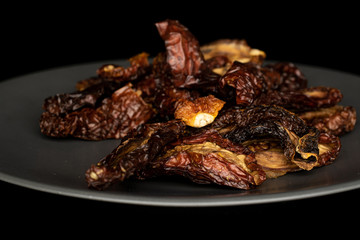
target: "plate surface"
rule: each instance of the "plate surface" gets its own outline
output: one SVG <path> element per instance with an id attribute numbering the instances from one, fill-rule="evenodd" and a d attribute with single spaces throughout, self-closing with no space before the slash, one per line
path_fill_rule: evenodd
<path id="1" fill-rule="evenodd" d="M 0 180 L 30 188 L 63 195 L 98 200 L 125 203 L 161 206 L 225 206 L 264 203 L 299 199 L 330 194 L 360 188 L 360 131 L 358 126 L 350 133 L 341 138 L 342 148 L 340 155 L 332 165 L 313 170 L 288 174 L 277 179 L 269 179 L 255 189 L 249 191 L 233 189 L 214 185 L 200 185 L 178 177 L 166 177 L 142 181 L 130 180 L 124 183 L 115 185 L 104 191 L 97 191 L 88 189 L 84 178 L 84 174 L 91 164 L 95 163 L 112 151 L 118 144 L 118 140 L 109 140 L 96 142 L 73 139 L 55 139 L 46 137 L 41 134 L 38 123 L 42 111 L 41 107 L 44 99 L 57 93 L 74 91 L 76 82 L 94 75 L 97 68 L 105 62 L 98 62 L 64 67 L 31 74 L 11 79 L 0 83 Z M 327 69 L 297 64 L 309 80 L 309 86 L 317 86 L 321 85 L 339 88 L 345 96 L 341 104 L 354 106 L 359 112 L 360 106 L 360 77 L 345 73 Z M 125 65 L 126 61 L 119 60 L 110 62 Z"/>

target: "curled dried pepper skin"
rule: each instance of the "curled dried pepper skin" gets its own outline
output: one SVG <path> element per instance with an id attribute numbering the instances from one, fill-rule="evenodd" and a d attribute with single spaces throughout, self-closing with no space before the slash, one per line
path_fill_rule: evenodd
<path id="1" fill-rule="evenodd" d="M 256 162 L 260 165 L 265 172 L 267 178 L 276 178 L 284 175 L 290 172 L 294 172 L 299 171 L 302 169 L 291 161 L 285 156 L 283 146 L 282 148 L 280 139 L 274 138 L 265 138 L 260 139 L 254 139 L 243 142 L 243 145 L 250 149 L 255 155 Z"/>
<path id="2" fill-rule="evenodd" d="M 246 108 L 241 108 L 235 107 L 225 110 L 214 122 L 211 126 L 213 128 L 225 137 L 236 143 L 241 143 L 252 138 L 268 136 L 276 137 L 281 139 L 281 143 L 284 149 L 284 153 L 287 158 L 303 169 L 310 170 L 318 163 L 318 145 L 316 140 L 318 136 L 319 132 L 316 128 L 310 127 L 300 118 L 295 114 L 283 108 L 276 106 L 251 106 Z"/>
<path id="3" fill-rule="evenodd" d="M 266 178 L 276 178 L 286 174 L 286 173 L 298 171 L 302 170 L 298 165 L 291 161 L 285 156 L 283 147 L 281 145 L 281 140 L 274 138 L 269 138 L 265 139 L 258 139 L 248 140 L 242 144 L 253 152 L 254 152 L 256 161 L 262 168 L 266 173 Z M 340 139 L 336 136 L 328 133 L 320 133 L 318 137 L 319 159 L 314 167 L 320 167 L 328 165 L 334 162 L 338 155 L 340 151 L 341 147 Z"/>
<path id="4" fill-rule="evenodd" d="M 213 128 L 217 130 L 223 134 L 227 133 L 235 128 L 243 128 L 249 125 L 254 124 L 260 123 L 264 121 L 273 122 L 277 122 L 285 128 L 299 135 L 303 135 L 307 132 L 308 128 L 305 122 L 301 119 L 294 113 L 282 107 L 276 106 L 271 106 L 264 105 L 260 106 L 250 106 L 245 108 L 241 108 L 237 106 L 225 109 L 219 115 L 215 120 L 209 127 Z"/>
<path id="5" fill-rule="evenodd" d="M 281 144 L 284 150 L 285 157 L 303 169 L 310 170 L 317 164 L 319 151 L 317 141 L 318 133 L 314 128 L 314 131 L 310 130 L 308 134 L 298 136 L 293 132 L 287 129 L 283 126 L 278 123 L 269 121 L 264 121 L 264 122 L 255 124 L 251 124 L 244 128 L 237 128 L 230 132 L 225 135 L 225 137 L 230 139 L 235 142 L 241 143 L 249 139 L 258 137 L 267 136 L 275 137 L 281 140 Z"/>

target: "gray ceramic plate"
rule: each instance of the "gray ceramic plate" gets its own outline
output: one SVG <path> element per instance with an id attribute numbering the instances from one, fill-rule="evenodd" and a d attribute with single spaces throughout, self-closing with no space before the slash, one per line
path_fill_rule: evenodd
<path id="1" fill-rule="evenodd" d="M 299 172 L 286 175 L 277 179 L 269 179 L 256 189 L 248 191 L 234 189 L 213 185 L 199 185 L 178 177 L 167 177 L 142 181 L 128 181 L 104 191 L 89 190 L 84 179 L 84 174 L 88 167 L 106 155 L 117 146 L 118 140 L 109 140 L 96 142 L 73 139 L 54 139 L 43 136 L 40 132 L 38 124 L 39 117 L 42 112 L 41 106 L 44 98 L 57 93 L 73 91 L 76 81 L 95 75 L 96 70 L 103 62 L 94 63 L 65 67 L 31 74 L 5 81 L 0 83 L 0 179 L 15 184 L 38 190 L 69 196 L 98 200 L 125 203 L 164 206 L 223 206 L 264 203 L 306 198 L 346 191 L 360 187 L 360 131 L 357 126 L 353 132 L 341 138 L 343 146 L 339 157 L 332 165 L 306 172 Z M 360 106 L 360 77 L 336 71 L 303 65 L 298 65 L 308 78 L 310 86 L 326 85 L 338 88 L 344 93 L 343 105 L 353 105 L 359 112 Z M 116 61 L 124 65 L 125 61 Z"/>

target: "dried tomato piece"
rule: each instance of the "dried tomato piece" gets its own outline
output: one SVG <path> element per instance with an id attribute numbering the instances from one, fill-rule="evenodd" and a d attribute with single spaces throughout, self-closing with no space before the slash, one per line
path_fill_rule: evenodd
<path id="1" fill-rule="evenodd" d="M 199 97 L 200 97 L 200 95 L 197 91 L 193 90 L 193 91 L 186 89 L 180 88 L 176 88 L 172 86 L 166 86 L 161 89 L 157 89 L 159 90 L 155 93 L 153 104 L 153 105 L 156 109 L 159 117 L 164 119 L 168 119 L 168 120 L 173 118 L 176 107 L 176 103 L 181 100 L 187 100 L 191 101 Z"/>
<path id="2" fill-rule="evenodd" d="M 164 151 L 164 147 L 170 143 L 176 141 L 185 129 L 185 124 L 177 120 L 176 120 L 163 123 L 146 124 L 139 127 L 125 138 L 121 142 L 111 153 L 99 161 L 96 165 L 92 165 L 85 173 L 87 183 L 90 188 L 103 189 L 109 186 L 115 182 L 123 181 L 132 176 L 140 177 L 151 162 L 155 161 L 160 154 Z"/>
<path id="3" fill-rule="evenodd" d="M 277 100 L 281 92 L 298 91 L 306 87 L 307 83 L 306 79 L 299 69 L 293 63 L 279 63 L 262 67 L 262 66 L 251 63 L 243 63 L 235 61 L 230 68 L 220 79 L 220 87 L 223 89 L 228 87 L 230 92 L 235 88 L 236 104 L 247 106 L 253 104 L 278 104 L 276 103 L 272 103 L 272 99 Z M 262 101 L 267 103 L 258 103 Z"/>
<path id="4" fill-rule="evenodd" d="M 163 165 L 163 170 L 166 175 L 173 175 L 174 174 L 183 176 L 188 178 L 194 182 L 203 184 L 206 183 L 213 183 L 243 189 L 249 189 L 260 184 L 255 182 L 254 177 L 249 173 L 251 170 L 241 163 L 247 156 L 241 154 L 237 154 L 226 150 L 211 142 L 204 142 L 206 143 L 189 145 L 179 146 L 174 149 L 167 152 L 161 161 Z"/>
<path id="5" fill-rule="evenodd" d="M 216 69 L 220 68 L 224 68 L 229 65 L 230 68 L 231 63 L 229 59 L 225 56 L 219 55 L 221 56 L 215 56 L 208 59 L 206 59 L 205 63 L 208 69 L 210 69 L 215 72 L 217 73 L 217 70 Z M 219 73 L 218 74 L 222 75 L 223 74 Z"/>
<path id="6" fill-rule="evenodd" d="M 100 77 L 91 77 L 77 82 L 76 85 L 76 90 L 79 92 L 83 91 L 95 85 L 96 85 L 100 84 L 104 82 L 104 79 Z"/>
<path id="7" fill-rule="evenodd" d="M 319 86 L 317 87 L 307 88 L 301 89 L 294 91 L 269 91 L 260 95 L 258 98 L 253 101 L 253 105 L 262 105 L 260 104 L 269 105 L 278 105 L 297 112 L 302 111 L 307 111 L 322 108 L 330 107 L 335 105 L 341 101 L 343 96 L 339 89 L 327 87 Z"/>
<path id="8" fill-rule="evenodd" d="M 331 164 L 337 157 L 340 152 L 341 146 L 340 138 L 338 136 L 327 133 L 322 132 L 319 136 L 319 142 L 318 140 L 319 146 L 319 159 L 317 167 L 319 167 Z"/>
<path id="9" fill-rule="evenodd" d="M 263 72 L 267 77 L 268 81 L 275 77 L 271 75 L 275 74 L 276 82 L 272 84 L 269 89 L 275 89 L 279 91 L 292 91 L 305 88 L 307 87 L 307 79 L 298 67 L 294 64 L 290 62 L 278 62 L 273 64 L 269 64 L 261 68 Z M 277 76 L 278 73 L 281 76 Z"/>
<path id="10" fill-rule="evenodd" d="M 182 138 L 178 142 L 171 144 L 176 146 L 168 151 L 158 159 L 150 164 L 147 171 L 144 172 L 144 176 L 148 177 L 162 175 L 181 175 L 197 183 L 207 184 L 212 183 L 243 189 L 249 189 L 264 182 L 266 178 L 264 172 L 259 165 L 255 161 L 253 153 L 243 146 L 232 143 L 231 141 L 220 136 L 216 131 L 212 130 Z"/>
<path id="11" fill-rule="evenodd" d="M 90 140 L 100 140 L 110 138 L 122 138 L 130 131 L 140 125 L 148 121 L 154 114 L 152 107 L 143 101 L 143 99 L 132 89 L 130 84 L 119 89 L 112 94 L 111 98 L 104 99 L 100 106 L 96 108 L 82 108 L 81 110 L 69 113 L 64 116 L 51 113 L 47 111 L 42 114 L 40 120 L 40 128 L 42 133 L 48 136 L 55 137 L 66 137 L 70 136 Z"/>
<path id="12" fill-rule="evenodd" d="M 186 123 L 189 126 L 198 128 L 203 127 L 213 122 L 216 117 L 218 113 L 222 108 L 224 106 L 225 102 L 221 100 L 216 98 L 212 95 L 208 95 L 210 96 L 202 97 L 198 98 L 193 101 L 185 100 L 187 99 L 182 99 L 176 102 L 176 109 L 174 115 L 176 119 L 180 119 Z"/>
<path id="13" fill-rule="evenodd" d="M 202 53 L 201 53 L 199 44 L 197 40 L 190 31 L 176 20 L 166 20 L 155 24 L 161 37 L 165 42 L 167 57 L 167 62 L 170 66 L 172 75 L 175 77 L 174 81 L 175 87 L 179 87 L 183 85 L 187 81 L 191 81 L 191 78 L 200 73 L 204 60 Z"/>
<path id="14" fill-rule="evenodd" d="M 258 49 L 251 48 L 244 39 L 238 40 L 240 39 L 220 39 L 211 43 L 201 46 L 201 50 L 206 60 L 218 56 L 225 56 L 229 59 L 231 63 L 237 61 L 244 63 L 251 62 L 258 64 L 262 64 L 266 56 L 265 52 Z"/>
<path id="15" fill-rule="evenodd" d="M 339 136 L 352 131 L 354 129 L 356 122 L 356 111 L 354 107 L 350 106 L 345 106 L 337 105 L 332 107 L 326 108 L 322 108 L 317 110 L 304 112 L 298 115 L 299 117 L 306 121 L 307 124 L 315 127 L 322 132 L 326 132 L 335 135 Z"/>
<path id="16" fill-rule="evenodd" d="M 97 73 L 98 77 L 94 77 L 82 80 L 76 83 L 76 89 L 79 91 L 83 91 L 88 88 L 92 86 L 100 83 L 105 80 L 110 81 L 121 82 L 125 82 L 132 81 L 139 78 L 141 76 L 145 75 L 150 69 L 150 65 L 148 59 L 149 54 L 144 52 L 141 53 L 134 56 L 129 59 L 130 67 L 125 68 L 125 67 L 115 64 L 106 64 L 97 69 Z"/>
<path id="17" fill-rule="evenodd" d="M 100 104 L 103 99 L 112 96 L 113 92 L 120 88 L 122 85 L 118 83 L 114 82 L 104 81 L 102 78 L 99 82 L 91 86 L 80 92 L 79 91 L 72 93 L 57 94 L 53 96 L 49 97 L 45 99 L 43 105 L 43 109 L 49 113 L 57 115 L 70 113 L 78 110 L 85 107 L 95 108 L 96 104 Z"/>
<path id="18" fill-rule="evenodd" d="M 213 68 L 225 65 L 228 61 L 226 57 L 216 57 L 212 60 L 206 61 L 204 59 L 197 40 L 187 28 L 175 20 L 164 20 L 166 21 L 156 23 L 157 28 L 160 35 L 165 42 L 166 52 L 158 55 L 154 61 L 153 71 L 160 80 L 167 82 L 175 88 L 185 88 L 193 90 L 199 90 L 208 94 L 213 94 L 218 92 L 218 80 L 220 76 L 212 71 Z"/>
<path id="19" fill-rule="evenodd" d="M 224 75 L 234 61 L 245 63 L 250 62 L 261 65 L 266 57 L 265 52 L 258 49 L 254 49 L 250 47 L 244 39 L 238 40 L 240 39 L 221 39 L 214 42 L 201 46 L 201 50 L 203 54 L 206 61 L 210 60 L 214 58 L 224 57 L 228 60 L 227 64 L 223 64 L 212 69 L 214 72 L 220 75 Z"/>
<path id="20" fill-rule="evenodd" d="M 114 64 L 108 64 L 104 65 L 97 70 L 97 72 L 98 76 L 105 79 L 109 79 L 119 81 L 127 81 L 129 80 L 138 78 L 138 76 L 143 74 L 146 72 L 146 68 L 149 67 L 149 63 L 148 58 L 149 54 L 144 52 L 143 52 L 129 59 L 130 63 L 131 66 L 127 68 Z"/>
<path id="21" fill-rule="evenodd" d="M 235 89 L 236 93 L 236 102 L 238 105 L 242 105 L 246 106 L 251 105 L 256 98 L 266 89 L 265 84 L 265 78 L 262 72 L 253 64 L 244 64 L 240 62 L 235 61 L 225 75 L 222 76 L 220 80 L 220 87 L 224 88 L 225 86 L 229 86 Z"/>

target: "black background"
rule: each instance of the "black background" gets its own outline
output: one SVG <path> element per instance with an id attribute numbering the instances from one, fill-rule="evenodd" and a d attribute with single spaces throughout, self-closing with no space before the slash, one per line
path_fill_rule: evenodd
<path id="1" fill-rule="evenodd" d="M 47 5 L 13 4 L 3 8 L 1 18 L 1 68 L 0 81 L 21 75 L 50 68 L 86 62 L 128 58 L 143 51 L 149 52 L 153 56 L 164 49 L 164 44 L 158 35 L 154 23 L 168 18 L 177 19 L 191 31 L 198 39 L 203 44 L 222 38 L 245 38 L 251 47 L 258 48 L 265 51 L 268 59 L 301 63 L 335 69 L 360 75 L 359 58 L 359 18 L 356 14 L 357 6 L 335 4 L 315 5 L 296 2 L 279 5 L 259 3 L 250 4 L 222 1 L 207 3 L 198 3 L 197 8 L 192 5 L 197 2 L 160 2 L 124 4 L 96 3 L 84 6 L 62 3 Z M 275 217 L 282 219 L 304 219 L 307 227 L 322 223 L 328 225 L 339 224 L 333 219 L 333 215 L 360 214 L 357 202 L 359 190 L 305 200 L 248 206 L 209 208 L 171 208 L 136 206 L 92 201 L 44 193 L 0 182 L 2 199 L 2 205 L 15 211 L 6 215 L 15 222 L 31 222 L 31 216 L 36 216 L 40 219 L 60 219 L 64 217 L 73 224 L 80 222 L 90 223 L 99 228 L 106 225 L 108 216 L 115 216 L 118 222 L 128 221 L 132 224 L 148 224 L 158 216 L 169 224 L 176 218 L 199 222 L 219 222 L 228 223 L 223 219 L 235 219 L 240 222 L 263 223 Z"/>
<path id="2" fill-rule="evenodd" d="M 153 56 L 164 49 L 164 44 L 157 32 L 154 23 L 168 18 L 177 19 L 191 31 L 198 39 L 201 45 L 222 38 L 245 38 L 251 47 L 266 51 L 268 59 L 297 62 L 337 69 L 360 74 L 357 60 L 360 53 L 358 30 L 359 18 L 356 13 L 357 6 L 333 4 L 318 5 L 295 3 L 279 5 L 258 3 L 250 4 L 241 3 L 202 4 L 194 8 L 190 2 L 174 3 L 169 1 L 164 3 L 153 2 L 149 3 L 117 4 L 94 4 L 90 6 L 57 5 L 21 6 L 8 7 L 1 10 L 8 13 L 1 16 L 1 47 L 2 69 L 1 80 L 26 73 L 66 65 L 94 61 L 128 58 L 143 51 L 149 52 Z"/>

